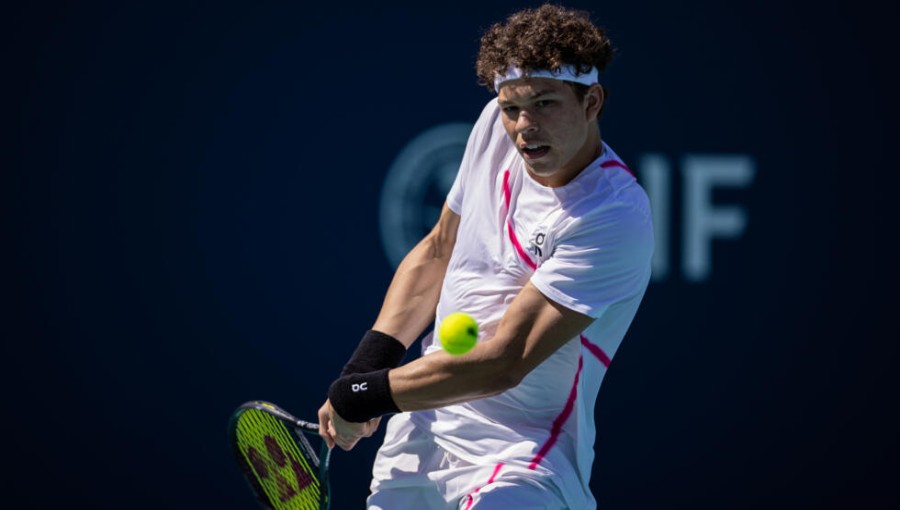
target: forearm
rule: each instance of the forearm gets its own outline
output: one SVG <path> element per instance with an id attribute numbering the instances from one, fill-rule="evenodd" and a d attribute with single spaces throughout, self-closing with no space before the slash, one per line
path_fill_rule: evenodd
<path id="1" fill-rule="evenodd" d="M 567 309 L 547 299 L 528 283 L 507 310 L 498 327 L 497 332 L 490 340 L 480 343 L 463 356 L 454 356 L 442 351 L 432 353 L 400 367 L 346 376 L 332 384 L 329 395 L 337 412 L 355 422 L 362 422 L 388 412 L 425 410 L 492 396 L 514 387 L 532 370 L 549 357 L 565 343 L 572 340 L 592 322 L 592 318 Z"/>
<path id="2" fill-rule="evenodd" d="M 391 370 L 388 375 L 391 395 L 398 408 L 403 411 L 425 410 L 487 397 L 498 394 L 517 385 L 521 379 L 521 369 L 523 365 L 519 357 L 503 353 L 496 344 L 489 343 L 478 344 L 464 356 L 454 356 L 442 351 L 430 354 L 398 368 Z"/>
<path id="3" fill-rule="evenodd" d="M 495 395 L 514 387 L 533 369 L 549 357 L 564 344 L 574 338 L 594 320 L 567 309 L 547 299 L 529 283 L 510 306 L 499 326 L 496 335 L 489 341 L 478 344 L 464 356 L 454 356 L 442 351 L 425 356 L 388 372 L 390 393 L 397 407 L 402 411 L 425 410 Z"/>

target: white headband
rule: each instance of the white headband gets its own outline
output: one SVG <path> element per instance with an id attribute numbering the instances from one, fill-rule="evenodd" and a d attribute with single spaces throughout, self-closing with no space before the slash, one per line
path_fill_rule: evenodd
<path id="1" fill-rule="evenodd" d="M 576 66 L 571 65 L 564 65 L 559 68 L 550 70 L 545 69 L 530 71 L 525 71 L 518 67 L 513 66 L 509 66 L 505 73 L 496 75 L 494 80 L 495 90 L 498 94 L 502 84 L 508 81 L 515 80 L 527 77 L 532 78 L 547 78 L 565 81 L 571 81 L 589 86 L 598 83 L 598 71 L 596 67 L 592 67 L 590 71 L 586 73 L 578 74 Z"/>

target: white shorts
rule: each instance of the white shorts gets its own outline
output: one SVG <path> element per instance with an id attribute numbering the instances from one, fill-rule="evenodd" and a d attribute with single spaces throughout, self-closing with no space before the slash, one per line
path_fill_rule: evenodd
<path id="1" fill-rule="evenodd" d="M 539 473 L 523 467 L 499 463 L 473 464 L 462 460 L 438 446 L 430 433 L 417 428 L 405 414 L 399 414 L 389 419 L 384 443 L 378 452 L 373 468 L 373 479 L 368 504 L 368 510 L 400 510 L 404 509 L 439 510 L 563 510 L 567 508 L 561 496 L 550 482 L 542 479 Z"/>

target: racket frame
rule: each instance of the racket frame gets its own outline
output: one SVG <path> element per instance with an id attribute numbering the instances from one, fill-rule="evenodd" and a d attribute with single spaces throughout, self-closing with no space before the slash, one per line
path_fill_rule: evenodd
<path id="1" fill-rule="evenodd" d="M 318 469 L 317 477 L 320 487 L 319 510 L 329 510 L 331 499 L 330 481 L 328 477 L 331 451 L 323 441 L 318 453 L 306 436 L 307 434 L 318 436 L 319 426 L 315 423 L 299 419 L 278 406 L 269 402 L 260 400 L 252 400 L 244 403 L 237 407 L 232 414 L 228 424 L 228 439 L 233 454 L 241 469 L 242 473 L 256 496 L 260 505 L 268 510 L 274 510 L 264 489 L 261 485 L 251 464 L 247 460 L 237 441 L 237 425 L 240 415 L 249 410 L 255 410 L 263 412 L 279 420 L 286 425 L 293 431 L 293 438 L 300 444 L 300 448 L 309 454 L 314 465 Z"/>

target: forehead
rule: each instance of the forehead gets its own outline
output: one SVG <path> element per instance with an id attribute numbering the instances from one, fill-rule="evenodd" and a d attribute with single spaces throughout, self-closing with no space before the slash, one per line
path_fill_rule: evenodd
<path id="1" fill-rule="evenodd" d="M 526 78 L 528 77 L 504 82 L 500 88 L 498 95 L 498 100 L 502 102 L 524 100 L 535 98 L 543 95 L 565 93 L 573 93 L 571 88 L 564 83 L 563 81 L 549 78 Z"/>

